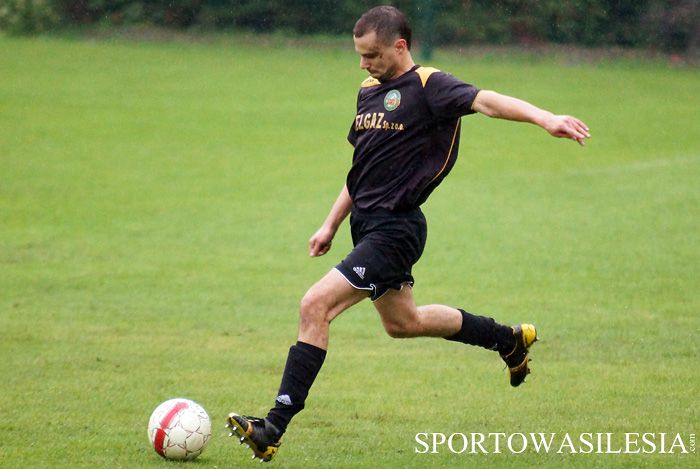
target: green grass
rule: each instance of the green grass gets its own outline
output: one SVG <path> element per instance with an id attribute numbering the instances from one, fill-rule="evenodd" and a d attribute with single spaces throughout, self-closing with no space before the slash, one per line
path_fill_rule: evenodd
<path id="1" fill-rule="evenodd" d="M 353 118 L 357 86 L 364 77 L 351 47 L 292 47 L 224 41 L 210 44 L 0 38 L 0 363 L 1 467 L 172 467 L 148 447 L 145 427 L 151 411 L 164 399 L 184 395 L 202 403 L 215 421 L 212 443 L 194 467 L 227 467 L 248 464 L 248 454 L 227 439 L 222 420 L 230 410 L 263 415 L 274 399 L 288 347 L 295 341 L 298 302 L 306 289 L 351 249 L 346 226 L 325 258 L 308 259 L 305 242 L 325 216 L 343 181 L 352 152 L 344 137 Z M 527 99 L 551 110 L 575 114 L 589 123 L 594 137 L 586 148 L 551 138 L 535 127 L 472 116 L 464 120 L 460 162 L 424 207 L 430 226 L 429 246 L 415 269 L 417 301 L 453 304 L 506 322 L 535 321 L 543 340 L 534 347 L 533 373 L 524 387 L 511 389 L 499 358 L 493 353 L 436 339 L 394 340 L 385 335 L 369 301 L 346 312 L 333 324 L 329 355 L 304 410 L 291 425 L 275 464 L 280 467 L 382 467 L 559 466 L 698 467 L 698 454 L 464 454 L 416 454 L 415 433 L 615 432 L 698 433 L 700 386 L 697 370 L 700 297 L 700 137 L 697 124 L 700 90 L 698 71 L 630 61 L 593 65 L 524 56 L 471 58 L 443 52 L 431 63 L 473 83 Z"/>

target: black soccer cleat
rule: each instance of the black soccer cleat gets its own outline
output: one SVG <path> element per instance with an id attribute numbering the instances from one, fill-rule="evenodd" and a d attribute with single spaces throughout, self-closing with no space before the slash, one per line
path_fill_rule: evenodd
<path id="1" fill-rule="evenodd" d="M 226 427 L 231 429 L 229 436 L 236 436 L 239 440 L 240 444 L 245 444 L 254 452 L 252 459 L 259 458 L 261 462 L 268 462 L 275 456 L 281 443 L 281 432 L 271 423 L 265 419 L 247 416 L 242 416 L 235 413 L 230 413 L 227 418 L 227 422 Z"/>
<path id="2" fill-rule="evenodd" d="M 509 370 L 511 386 L 516 387 L 525 381 L 526 376 L 531 372 L 528 366 L 529 360 L 528 354 L 529 347 L 537 341 L 537 332 L 535 326 L 531 324 L 522 324 L 512 327 L 515 340 L 515 345 L 512 351 L 507 354 L 501 354 L 501 357 L 505 362 Z"/>

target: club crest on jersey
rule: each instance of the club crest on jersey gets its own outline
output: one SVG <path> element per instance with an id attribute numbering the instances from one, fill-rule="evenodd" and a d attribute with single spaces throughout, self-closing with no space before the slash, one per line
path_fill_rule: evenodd
<path id="1" fill-rule="evenodd" d="M 396 109 L 400 105 L 401 99 L 401 93 L 397 90 L 390 90 L 386 95 L 384 99 L 384 106 L 387 111 L 392 111 Z"/>

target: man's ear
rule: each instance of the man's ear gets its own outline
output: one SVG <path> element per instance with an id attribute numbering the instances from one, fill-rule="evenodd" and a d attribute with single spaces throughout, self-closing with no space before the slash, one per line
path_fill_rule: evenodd
<path id="1" fill-rule="evenodd" d="M 407 43 L 405 39 L 401 38 L 400 38 L 395 41 L 394 46 L 394 48 L 398 51 L 396 52 L 401 52 L 407 50 Z"/>

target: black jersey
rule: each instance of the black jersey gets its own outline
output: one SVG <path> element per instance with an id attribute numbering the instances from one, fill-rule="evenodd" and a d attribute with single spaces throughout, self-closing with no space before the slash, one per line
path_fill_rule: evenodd
<path id="1" fill-rule="evenodd" d="M 357 113 L 347 138 L 354 147 L 353 163 L 347 177 L 347 186 L 355 208 L 362 210 L 384 209 L 394 211 L 404 211 L 420 206 L 449 172 L 456 161 L 459 145 L 461 116 L 473 113 L 472 104 L 479 90 L 438 69 L 416 66 L 397 79 L 382 83 L 371 77 L 363 82 L 357 98 Z"/>

